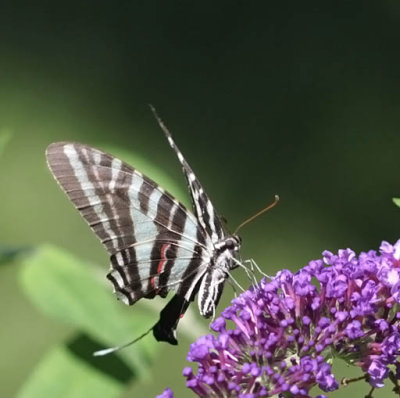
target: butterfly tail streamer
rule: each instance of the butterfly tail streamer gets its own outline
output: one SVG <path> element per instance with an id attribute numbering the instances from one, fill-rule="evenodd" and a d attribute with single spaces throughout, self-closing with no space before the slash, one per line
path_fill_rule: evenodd
<path id="1" fill-rule="evenodd" d="M 117 346 L 109 348 L 96 351 L 93 354 L 93 356 L 105 356 L 114 353 L 134 344 L 150 333 L 153 330 L 154 326 L 148 330 L 138 337 L 131 341 L 127 343 Z"/>

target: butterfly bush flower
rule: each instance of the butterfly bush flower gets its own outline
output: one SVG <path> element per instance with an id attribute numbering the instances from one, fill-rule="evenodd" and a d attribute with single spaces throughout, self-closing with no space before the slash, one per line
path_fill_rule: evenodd
<path id="1" fill-rule="evenodd" d="M 231 305 L 210 326 L 217 334 L 202 337 L 192 344 L 187 359 L 199 365 L 196 373 L 189 366 L 182 371 L 187 380 L 187 386 L 200 397 L 234 397 L 245 398 L 268 397 L 311 397 L 308 390 L 317 385 L 324 393 L 338 389 L 339 384 L 332 372 L 331 360 L 335 355 L 361 368 L 372 387 L 382 387 L 390 372 L 388 365 L 395 365 L 400 376 L 400 364 L 397 359 L 400 346 L 400 314 L 398 305 L 400 301 L 400 239 L 396 244 L 382 243 L 379 251 L 362 252 L 358 257 L 351 249 L 341 250 L 336 254 L 325 251 L 322 259 L 315 260 L 294 274 L 287 270 L 281 271 L 269 281 L 265 279 L 233 300 Z M 317 395 L 321 398 L 327 395 Z"/>

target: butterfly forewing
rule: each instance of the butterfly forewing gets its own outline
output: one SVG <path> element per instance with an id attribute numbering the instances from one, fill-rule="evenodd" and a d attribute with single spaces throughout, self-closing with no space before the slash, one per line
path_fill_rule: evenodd
<path id="1" fill-rule="evenodd" d="M 188 184 L 196 217 L 200 225 L 203 229 L 207 236 L 209 236 L 212 242 L 215 243 L 222 240 L 225 236 L 221 220 L 214 210 L 214 206 L 198 180 L 190 166 L 175 143 L 169 131 L 153 109 L 161 128 L 162 128 L 167 137 L 169 144 L 175 152 L 182 166 L 182 168 Z"/>
<path id="2" fill-rule="evenodd" d="M 108 276 L 114 286 L 117 296 L 127 304 L 132 304 L 142 297 L 153 298 L 157 293 L 164 297 L 169 290 L 173 290 L 189 300 L 196 284 L 206 270 L 209 261 L 207 236 L 201 232 L 196 218 L 180 203 L 153 181 L 122 161 L 104 152 L 81 144 L 60 142 L 50 145 L 47 150 L 48 164 L 53 174 L 67 195 L 99 238 L 111 255 L 111 270 Z"/>

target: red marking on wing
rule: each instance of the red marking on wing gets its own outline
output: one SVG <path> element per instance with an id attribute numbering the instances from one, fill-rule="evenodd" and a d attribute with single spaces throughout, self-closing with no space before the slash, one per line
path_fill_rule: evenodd
<path id="1" fill-rule="evenodd" d="M 166 253 L 169 248 L 172 245 L 169 243 L 164 243 L 166 244 L 162 245 L 160 252 L 160 260 L 157 269 L 157 275 L 160 275 L 163 271 L 164 266 L 168 259 L 166 256 Z M 155 282 L 154 280 L 155 276 L 151 277 L 151 285 L 154 289 L 155 287 Z"/>

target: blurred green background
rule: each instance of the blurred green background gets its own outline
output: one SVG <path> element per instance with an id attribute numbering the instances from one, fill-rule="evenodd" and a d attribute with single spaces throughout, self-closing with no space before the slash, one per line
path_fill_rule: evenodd
<path id="1" fill-rule="evenodd" d="M 400 211 L 390 199 L 400 195 L 399 157 L 400 143 L 400 2 L 393 0 L 379 1 L 297 1 L 263 2 L 225 1 L 211 2 L 157 1 L 3 2 L 0 6 L 0 134 L 11 136 L 0 158 L 0 244 L 4 247 L 34 247 L 50 242 L 84 261 L 100 265 L 104 276 L 109 265 L 106 253 L 53 180 L 45 164 L 44 153 L 47 144 L 60 140 L 78 140 L 128 157 L 130 161 L 189 204 L 185 183 L 176 159 L 146 104 L 151 103 L 156 107 L 221 214 L 228 219 L 232 231 L 238 223 L 273 200 L 274 193 L 282 197 L 279 206 L 241 231 L 244 257 L 252 257 L 269 275 L 284 267 L 295 270 L 327 250 L 350 247 L 357 251 L 377 249 L 382 240 L 393 242 L 399 238 Z M 21 280 L 22 261 L 17 259 L 0 264 L 1 327 L 0 397 L 14 397 L 56 343 L 75 336 L 76 327 L 46 315 L 26 295 Z M 182 334 L 178 348 L 163 343 L 149 367 L 149 377 L 128 384 L 117 397 L 153 397 L 169 385 L 179 397 L 192 396 L 185 388 L 181 373 L 191 339 Z M 368 393 L 368 386 L 357 384 L 330 396 L 341 397 Z M 122 310 L 131 323 L 146 303 Z M 137 326 L 141 332 L 159 317 L 155 311 L 148 322 Z M 220 309 L 233 297 L 232 289 L 227 287 Z M 348 367 L 339 367 L 342 375 L 358 375 Z M 207 330 L 208 321 L 199 319 L 199 331 Z M 248 282 L 240 270 L 235 276 L 244 284 Z M 379 392 L 376 397 L 388 396 L 388 390 Z M 120 335 L 115 337 L 114 344 L 122 343 Z M 118 310 L 123 305 L 114 300 Z"/>

